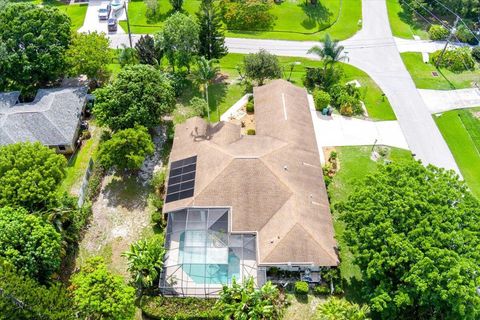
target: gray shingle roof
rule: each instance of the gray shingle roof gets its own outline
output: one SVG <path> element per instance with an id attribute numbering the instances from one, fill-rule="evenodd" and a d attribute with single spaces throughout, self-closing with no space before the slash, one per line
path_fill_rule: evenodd
<path id="1" fill-rule="evenodd" d="M 74 88 L 44 89 L 38 91 L 34 101 L 30 103 L 11 105 L 12 93 L 0 94 L 0 145 L 29 141 L 33 142 L 38 141 L 45 145 L 51 146 L 64 145 L 68 145 L 73 143 L 80 118 L 80 115 L 86 103 L 87 88 L 83 87 L 78 87 Z"/>

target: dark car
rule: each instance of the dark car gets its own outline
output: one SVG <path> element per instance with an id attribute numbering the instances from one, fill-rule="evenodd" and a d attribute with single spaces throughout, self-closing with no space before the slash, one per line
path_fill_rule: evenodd
<path id="1" fill-rule="evenodd" d="M 111 32 L 116 32 L 117 30 L 117 19 L 115 18 L 112 18 L 108 19 L 108 31 Z"/>

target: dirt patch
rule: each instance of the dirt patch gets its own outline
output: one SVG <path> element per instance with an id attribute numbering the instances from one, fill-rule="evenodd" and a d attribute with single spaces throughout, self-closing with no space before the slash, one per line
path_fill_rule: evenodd
<path id="1" fill-rule="evenodd" d="M 98 255 L 103 257 L 112 271 L 124 276 L 128 276 L 126 259 L 120 255 L 129 249 L 131 244 L 142 237 L 151 224 L 151 210 L 148 205 L 147 200 L 150 190 L 149 182 L 154 171 L 162 167 L 161 152 L 165 136 L 163 131 L 158 131 L 154 138 L 155 154 L 146 160 L 139 173 L 128 175 L 111 173 L 103 179 L 101 191 L 97 199 L 92 205 L 92 217 L 83 239 L 80 244 L 80 251 L 76 263 L 77 268 L 83 264 L 89 257 Z"/>

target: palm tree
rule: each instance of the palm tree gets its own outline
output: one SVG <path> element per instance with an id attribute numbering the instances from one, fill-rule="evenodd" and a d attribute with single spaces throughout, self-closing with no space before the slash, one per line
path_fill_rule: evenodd
<path id="1" fill-rule="evenodd" d="M 163 265 L 163 257 L 165 253 L 165 250 L 160 239 L 154 237 L 149 241 L 145 240 L 141 240 L 131 245 L 130 251 L 125 252 L 121 255 L 128 259 L 128 270 L 132 275 L 134 281 L 137 286 L 139 297 L 142 294 L 143 288 L 152 286 L 154 281 L 158 278 L 159 272 Z"/>
<path id="2" fill-rule="evenodd" d="M 217 74 L 220 70 L 218 66 L 213 64 L 219 61 L 215 59 L 208 60 L 202 56 L 197 61 L 197 69 L 192 72 L 192 76 L 193 80 L 203 86 L 204 93 L 207 104 L 207 108 L 208 118 L 210 121 L 210 108 L 208 91 L 208 87 L 212 82 L 215 78 Z"/>
<path id="3" fill-rule="evenodd" d="M 315 46 L 311 48 L 308 52 L 310 54 L 314 54 L 320 57 L 325 63 L 325 68 L 328 64 L 332 66 L 337 62 L 345 60 L 345 55 L 342 54 L 344 49 L 343 45 L 339 45 L 337 40 L 332 40 L 328 33 L 325 37 L 323 46 Z"/>

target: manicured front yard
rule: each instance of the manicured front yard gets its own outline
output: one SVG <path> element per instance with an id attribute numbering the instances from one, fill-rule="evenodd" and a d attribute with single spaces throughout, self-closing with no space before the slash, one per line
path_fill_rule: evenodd
<path id="1" fill-rule="evenodd" d="M 331 207 L 333 214 L 335 234 L 340 250 L 340 259 L 341 261 L 340 268 L 343 279 L 350 285 L 347 289 L 347 295 L 349 290 L 355 290 L 354 282 L 361 279 L 361 273 L 359 268 L 353 262 L 353 256 L 343 238 L 345 227 L 344 223 L 339 220 L 338 214 L 334 209 L 334 205 L 339 202 L 346 200 L 351 193 L 367 175 L 373 173 L 377 170 L 379 163 L 372 161 L 370 157 L 372 146 L 362 146 L 358 147 L 336 147 L 340 169 L 334 177 L 328 188 L 330 199 Z M 410 151 L 396 148 L 389 148 L 390 150 L 387 159 L 394 161 L 400 161 L 412 159 Z"/>
<path id="2" fill-rule="evenodd" d="M 75 4 L 71 5 L 55 0 L 49 0 L 45 1 L 39 0 L 34 0 L 33 3 L 38 4 L 49 6 L 53 6 L 66 14 L 70 17 L 72 24 L 72 29 L 76 31 L 83 26 L 84 21 L 88 5 L 87 3 L 79 4 Z"/>
<path id="3" fill-rule="evenodd" d="M 276 17 L 275 23 L 272 30 L 257 30 L 253 31 L 237 30 L 228 30 L 225 36 L 232 37 L 295 40 L 316 40 L 322 38 L 327 33 L 338 39 L 346 39 L 355 34 L 359 28 L 358 22 L 361 18 L 361 0 L 321 0 L 317 6 L 306 5 L 304 0 L 290 0 L 278 4 L 274 4 L 271 11 Z M 160 12 L 157 18 L 152 20 L 146 17 L 147 8 L 142 0 L 134 0 L 129 3 L 128 12 L 130 20 L 131 31 L 138 34 L 153 33 L 158 32 L 166 19 L 172 12 L 172 8 L 168 0 L 160 0 Z M 183 11 L 193 16 L 197 12 L 200 4 L 199 0 L 184 1 Z M 127 27 L 126 21 L 120 21 L 122 27 L 125 31 Z"/>
<path id="4" fill-rule="evenodd" d="M 474 71 L 467 71 L 460 73 L 454 73 L 448 70 L 442 68 L 438 69 L 431 63 L 424 63 L 422 59 L 421 53 L 408 52 L 400 54 L 405 65 L 413 79 L 418 89 L 427 89 L 446 90 L 468 88 L 473 87 L 473 83 L 480 80 L 480 72 L 478 69 Z M 439 76 L 433 76 L 431 72 L 436 72 Z"/>
<path id="5" fill-rule="evenodd" d="M 414 21 L 409 15 L 405 13 L 401 5 L 400 4 L 399 0 L 387 0 L 386 2 L 390 24 L 392 31 L 393 35 L 397 37 L 409 39 L 413 39 L 413 36 L 416 35 L 423 39 L 428 39 L 428 33 L 426 30 L 426 26 L 419 21 Z"/>
<path id="6" fill-rule="evenodd" d="M 375 82 L 364 72 L 350 65 L 342 63 L 345 73 L 344 83 L 354 80 L 358 80 L 362 86 L 360 90 L 363 96 L 362 99 L 365 104 L 370 117 L 376 120 L 395 120 L 396 118 L 394 113 L 388 100 Z M 284 73 L 283 78 L 288 79 L 290 75 L 290 64 L 293 62 L 300 62 L 300 65 L 295 66 L 291 75 L 291 80 L 295 85 L 303 86 L 303 79 L 305 75 L 305 71 L 307 67 L 318 67 L 322 65 L 321 61 L 304 58 L 290 57 L 277 57 L 284 68 Z M 239 76 L 235 66 L 242 64 L 244 55 L 240 54 L 229 54 L 220 60 L 220 65 L 223 72 L 228 74 L 233 78 Z"/>
<path id="7" fill-rule="evenodd" d="M 480 107 L 473 109 L 466 109 L 450 111 L 434 117 L 436 123 L 448 145 L 461 171 L 462 175 L 473 194 L 480 198 L 480 118 Z"/>

